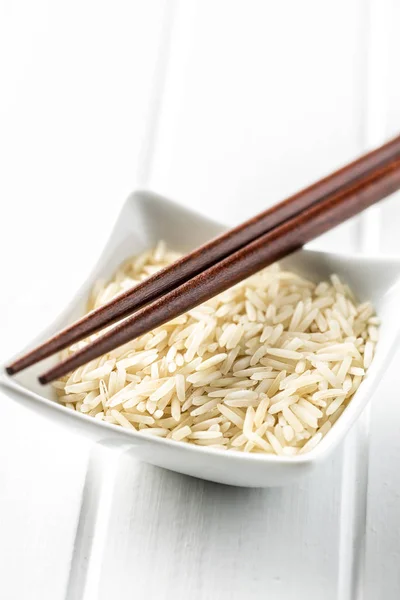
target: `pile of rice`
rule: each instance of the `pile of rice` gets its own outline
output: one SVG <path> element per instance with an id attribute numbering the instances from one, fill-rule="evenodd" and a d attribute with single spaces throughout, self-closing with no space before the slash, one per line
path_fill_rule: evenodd
<path id="1" fill-rule="evenodd" d="M 378 320 L 370 303 L 357 304 L 348 286 L 332 275 L 329 282 L 313 283 L 291 272 L 284 271 L 275 264 L 167 324 L 80 368 L 55 383 L 59 402 L 76 411 L 142 433 L 225 450 L 295 455 L 309 451 L 316 446 L 340 416 L 359 386 L 371 362 L 378 337 Z M 176 259 L 178 255 L 167 250 L 161 241 L 157 247 L 127 261 L 109 282 L 98 282 L 90 298 L 88 310 L 100 306 Z M 87 343 L 83 341 L 62 352 L 63 359 Z"/>

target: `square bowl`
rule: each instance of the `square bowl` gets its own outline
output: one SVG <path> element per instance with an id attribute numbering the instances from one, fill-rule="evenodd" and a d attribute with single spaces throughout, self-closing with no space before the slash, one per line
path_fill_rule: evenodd
<path id="1" fill-rule="evenodd" d="M 0 383 L 9 398 L 46 417 L 97 441 L 105 441 L 133 449 L 133 454 L 143 461 L 181 473 L 220 483 L 249 487 L 263 487 L 284 485 L 297 480 L 316 468 L 337 446 L 364 409 L 388 364 L 400 327 L 397 308 L 400 301 L 400 259 L 395 257 L 374 258 L 354 255 L 343 255 L 303 249 L 280 262 L 286 267 L 312 280 L 322 280 L 335 273 L 351 286 L 359 301 L 371 300 L 382 322 L 379 341 L 374 359 L 367 375 L 342 415 L 318 445 L 308 453 L 295 457 L 231 452 L 223 452 L 217 449 L 196 446 L 168 439 L 149 436 L 101 421 L 69 409 L 56 402 L 51 386 L 43 387 L 37 381 L 37 375 L 56 363 L 58 357 L 52 357 L 12 378 L 2 369 L 0 375 Z M 151 192 L 137 190 L 126 201 L 108 242 L 97 264 L 85 283 L 59 318 L 28 346 L 35 346 L 83 314 L 90 289 L 99 278 L 109 278 L 124 260 L 154 245 L 161 238 L 174 250 L 186 252 L 225 230 L 223 226 L 195 213 Z"/>

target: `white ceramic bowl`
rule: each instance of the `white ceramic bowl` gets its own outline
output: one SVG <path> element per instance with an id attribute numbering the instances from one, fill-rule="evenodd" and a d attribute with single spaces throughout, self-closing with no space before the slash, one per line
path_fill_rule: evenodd
<path id="1" fill-rule="evenodd" d="M 296 457 L 226 452 L 145 435 L 102 422 L 59 405 L 54 401 L 51 386 L 43 387 L 37 381 L 37 375 L 55 362 L 55 358 L 49 359 L 12 378 L 1 369 L 0 382 L 9 398 L 49 418 L 50 423 L 55 420 L 98 441 L 111 441 L 125 447 L 132 446 L 135 455 L 143 461 L 181 473 L 221 483 L 250 487 L 262 487 L 284 485 L 300 478 L 310 472 L 334 450 L 354 423 L 371 398 L 373 392 L 389 362 L 400 327 L 398 308 L 400 304 L 400 258 L 371 258 L 302 250 L 283 261 L 288 267 L 317 282 L 334 272 L 350 285 L 360 301 L 369 299 L 373 302 L 382 321 L 377 352 L 367 376 L 341 417 L 318 446 L 309 453 Z M 199 245 L 223 230 L 222 226 L 165 199 L 147 192 L 135 192 L 126 202 L 98 264 L 62 315 L 28 347 L 34 346 L 82 314 L 90 288 L 98 278 L 111 276 L 119 264 L 127 258 L 153 245 L 160 239 L 164 239 L 171 248 L 184 252 Z"/>

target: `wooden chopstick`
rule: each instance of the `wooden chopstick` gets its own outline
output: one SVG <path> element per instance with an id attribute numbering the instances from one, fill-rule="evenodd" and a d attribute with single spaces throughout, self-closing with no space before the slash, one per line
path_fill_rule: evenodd
<path id="1" fill-rule="evenodd" d="M 41 384 L 49 383 L 86 363 L 144 334 L 202 303 L 265 267 L 300 248 L 309 241 L 357 214 L 400 188 L 400 157 L 389 164 L 374 170 L 372 174 L 345 191 L 341 191 L 314 205 L 286 221 L 192 278 L 140 310 L 120 324 L 39 377 Z"/>
<path id="2" fill-rule="evenodd" d="M 6 368 L 10 376 L 88 336 L 128 316 L 148 303 L 162 296 L 224 258 L 306 209 L 331 195 L 345 190 L 360 181 L 375 169 L 385 166 L 400 155 L 400 135 L 384 145 L 360 158 L 260 214 L 215 238 L 186 255 L 133 288 L 121 294 L 110 302 L 88 314 L 15 361 Z"/>

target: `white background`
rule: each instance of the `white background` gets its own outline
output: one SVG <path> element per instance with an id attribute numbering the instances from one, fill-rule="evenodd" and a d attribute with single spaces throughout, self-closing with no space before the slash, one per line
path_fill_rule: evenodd
<path id="1" fill-rule="evenodd" d="M 7 359 L 54 317 L 85 276 L 97 256 L 126 195 L 137 186 L 146 186 L 233 225 L 326 173 L 400 130 L 399 37 L 400 6 L 396 0 L 281 0 L 126 0 L 102 1 L 0 0 L 0 269 L 0 359 Z M 373 407 L 326 469 L 300 486 L 284 490 L 244 491 L 196 481 L 133 462 L 133 458 L 90 447 L 88 442 L 40 421 L 2 395 L 3 416 L 0 425 L 0 597 L 5 600 L 130 599 L 144 594 L 153 599 L 295 599 L 394 599 L 400 596 L 400 412 L 396 388 L 397 356 L 373 401 Z M 330 249 L 400 252 L 397 227 L 398 198 L 394 197 L 368 215 L 315 242 Z"/>

